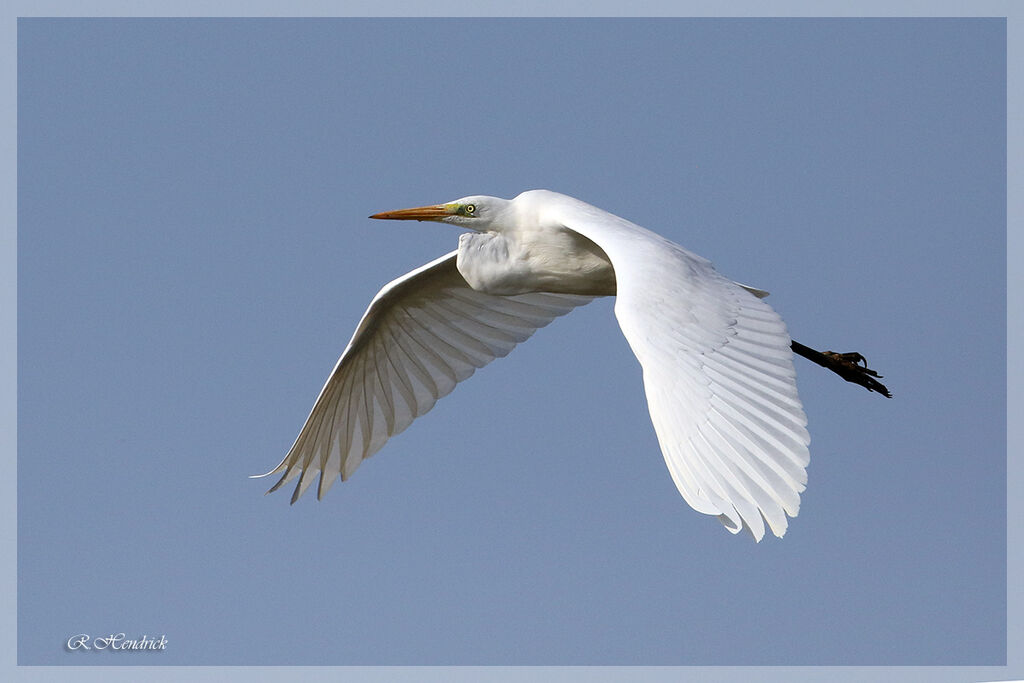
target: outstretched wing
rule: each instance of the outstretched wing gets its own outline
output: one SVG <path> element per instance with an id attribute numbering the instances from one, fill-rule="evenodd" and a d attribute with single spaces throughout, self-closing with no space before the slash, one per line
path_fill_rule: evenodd
<path id="1" fill-rule="evenodd" d="M 788 527 L 786 515 L 797 516 L 809 461 L 807 421 L 797 394 L 789 333 L 779 315 L 757 296 L 766 294 L 735 283 L 716 272 L 710 262 L 641 227 L 572 198 L 545 191 L 537 191 L 548 220 L 584 235 L 603 249 L 614 266 L 617 285 L 615 310 L 621 329 L 642 366 L 649 410 L 667 465 L 682 496 L 696 511 L 717 516 L 735 534 L 745 525 L 758 541 L 765 535 L 764 520 L 776 536 L 782 536 Z"/>
<path id="2" fill-rule="evenodd" d="M 494 359 L 508 354 L 513 347 L 559 316 L 591 301 L 593 297 L 543 293 L 503 296 L 488 295 L 472 290 L 456 269 L 456 252 L 452 252 L 385 285 L 372 301 L 325 384 L 297 438 L 283 461 L 265 476 L 284 470 L 283 476 L 268 492 L 275 490 L 301 473 L 292 498 L 293 503 L 306 491 L 319 471 L 318 498 L 323 496 L 339 475 L 346 480 L 363 460 L 377 452 L 390 437 L 403 431 L 415 418 L 429 411 L 438 399 L 450 393 L 457 384 Z"/>

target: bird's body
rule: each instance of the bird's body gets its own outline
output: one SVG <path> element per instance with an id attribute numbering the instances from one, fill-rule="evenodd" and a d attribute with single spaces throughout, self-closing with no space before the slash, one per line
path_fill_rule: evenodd
<path id="1" fill-rule="evenodd" d="M 807 422 L 796 389 L 790 338 L 780 317 L 762 299 L 767 293 L 729 280 L 715 271 L 710 262 L 646 229 L 573 198 L 544 190 L 533 190 L 509 200 L 474 195 L 446 204 L 375 214 L 374 218 L 442 221 L 472 230 L 460 236 L 458 249 L 386 285 L 370 304 L 287 456 L 272 472 L 285 472 L 272 491 L 301 473 L 292 501 L 297 500 L 320 472 L 319 497 L 339 475 L 345 480 L 359 464 L 481 366 L 502 355 L 548 322 L 597 296 L 616 295 L 615 315 L 641 366 L 650 413 L 668 468 L 682 496 L 696 511 L 717 516 L 732 533 L 745 528 L 759 541 L 768 527 L 777 537 L 785 534 L 788 516 L 796 516 L 809 462 Z"/>
<path id="2" fill-rule="evenodd" d="M 554 227 L 549 231 L 535 231 L 507 234 L 493 232 L 481 233 L 465 233 L 460 236 L 457 263 L 458 270 L 474 290 L 490 294 L 504 296 L 539 291 L 597 296 L 614 295 L 616 291 L 614 268 L 603 251 L 590 240 L 571 230 Z"/>

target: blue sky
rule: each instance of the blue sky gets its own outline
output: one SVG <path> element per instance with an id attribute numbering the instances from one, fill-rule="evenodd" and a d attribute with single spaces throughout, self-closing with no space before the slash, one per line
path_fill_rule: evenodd
<path id="1" fill-rule="evenodd" d="M 1000 20 L 444 20 L 22 21 L 19 27 L 18 254 L 19 281 L 18 654 L 20 664 L 349 664 L 996 665 L 1006 657 L 1006 41 Z M 320 502 L 262 495 L 270 482 L 246 478 L 278 463 L 370 298 L 383 283 L 453 248 L 457 233 L 445 225 L 369 222 L 368 213 L 483 193 L 509 197 L 536 186 L 566 192 L 651 228 L 713 260 L 730 277 L 768 290 L 795 338 L 815 347 L 861 351 L 886 377 L 893 401 L 869 394 L 797 359 L 798 380 L 812 436 L 808 491 L 786 537 L 753 544 L 685 506 L 665 469 L 644 403 L 639 369 L 604 300 L 565 317 L 457 389 Z M 69 634 L 164 633 L 173 645 L 155 661 L 65 653 Z"/>

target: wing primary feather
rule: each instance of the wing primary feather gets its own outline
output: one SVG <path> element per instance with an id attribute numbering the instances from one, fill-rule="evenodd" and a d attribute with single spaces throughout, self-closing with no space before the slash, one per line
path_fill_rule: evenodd
<path id="1" fill-rule="evenodd" d="M 414 400 L 413 405 L 415 416 L 422 415 L 431 408 L 439 393 L 437 386 L 430 374 L 420 363 L 408 346 L 416 342 L 410 342 L 407 334 L 400 323 L 396 321 L 397 330 L 387 330 L 394 344 L 391 349 L 396 356 L 401 356 L 405 361 L 402 365 L 404 369 L 408 369 L 409 375 L 399 374 L 404 380 L 408 380 L 407 385 L 413 395 Z M 416 380 L 429 397 L 421 402 L 412 381 Z"/>
<path id="2" fill-rule="evenodd" d="M 793 387 L 789 373 L 778 374 L 780 370 L 784 370 L 783 366 L 773 363 L 768 363 L 739 349 L 734 345 L 727 343 L 715 351 L 732 363 L 747 369 L 751 374 L 757 376 L 760 381 L 786 393 L 793 393 Z"/>
<path id="3" fill-rule="evenodd" d="M 295 487 L 289 504 L 294 504 L 301 496 L 312 481 L 310 473 L 314 471 L 312 468 L 304 468 Z"/>
<path id="4" fill-rule="evenodd" d="M 713 409 L 709 414 L 709 421 L 723 436 L 727 436 L 743 448 L 743 451 L 749 453 L 784 479 L 792 489 L 798 492 L 803 490 L 807 480 L 806 470 L 797 457 L 792 454 L 777 452 L 778 457 L 773 457 L 744 426 L 735 424 L 728 418 L 717 411 Z"/>
<path id="5" fill-rule="evenodd" d="M 281 477 L 271 488 L 266 491 L 264 495 L 269 494 L 279 489 L 288 479 L 291 469 L 289 466 L 284 472 Z"/>
<path id="6" fill-rule="evenodd" d="M 719 481 L 725 492 L 725 499 L 736 511 L 747 524 L 758 538 L 763 537 L 764 531 L 757 505 L 753 502 L 755 497 L 748 489 L 731 466 L 711 444 L 702 432 L 698 429 L 691 440 L 696 450 L 709 465 L 709 469 Z"/>
<path id="7" fill-rule="evenodd" d="M 767 499 L 759 496 L 758 505 L 773 529 L 784 528 L 785 522 L 781 528 L 777 522 L 779 509 L 795 517 L 799 508 L 799 492 L 782 479 L 758 459 L 748 459 L 743 451 L 713 424 L 709 422 L 705 427 L 705 434 L 725 452 L 732 455 L 727 459 L 750 480 L 752 492 L 760 491 L 767 495 Z"/>
<path id="8" fill-rule="evenodd" d="M 803 423 L 787 412 L 775 410 L 770 403 L 758 402 L 741 392 L 737 391 L 727 383 L 717 383 L 714 388 L 714 393 L 728 400 L 728 404 L 747 419 L 755 421 L 765 431 L 773 435 L 780 446 L 787 441 L 791 441 L 793 446 L 798 448 L 807 444 L 810 439 Z"/>
<path id="9" fill-rule="evenodd" d="M 435 389 L 434 397 L 439 398 L 447 394 L 460 380 L 459 374 L 453 366 L 451 360 L 441 355 L 439 351 L 435 351 L 431 344 L 436 343 L 447 353 L 449 353 L 450 345 L 442 339 L 421 321 L 411 315 L 400 322 L 409 339 L 414 343 L 421 352 L 416 358 L 425 360 L 442 373 L 451 385 L 446 390 L 442 390 L 437 384 L 433 374 L 428 371 Z M 426 336 L 425 340 L 421 335 Z M 458 356 L 453 360 L 458 360 Z"/>
<path id="10" fill-rule="evenodd" d="M 319 469 L 324 470 L 332 450 L 334 429 L 337 423 L 337 414 L 340 406 L 346 403 L 345 384 L 350 381 L 350 373 L 342 369 L 337 380 L 332 382 L 330 389 L 322 395 L 319 413 L 324 418 L 317 421 L 312 441 L 305 456 L 301 458 L 304 468 L 309 469 L 312 465 L 314 458 L 318 461 Z"/>
<path id="11" fill-rule="evenodd" d="M 345 446 L 342 450 L 343 453 L 341 463 L 341 476 L 344 482 L 348 477 L 348 464 L 353 452 L 356 448 L 354 438 L 356 434 L 356 425 L 355 423 L 358 418 L 358 402 L 362 395 L 362 391 L 356 391 L 354 385 L 355 368 L 351 373 L 353 386 L 349 391 L 344 426 Z"/>
<path id="12" fill-rule="evenodd" d="M 362 409 L 359 414 L 363 448 L 359 459 L 365 459 L 367 451 L 372 444 L 374 410 L 373 405 L 372 387 L 366 375 L 366 370 L 367 364 L 364 357 L 363 362 L 359 363 L 359 367 L 362 378 L 360 383 L 362 391 Z"/>
<path id="13" fill-rule="evenodd" d="M 795 516 L 798 506 L 799 496 L 776 477 L 774 482 L 769 481 L 771 470 L 765 470 L 759 460 L 749 458 L 718 430 L 714 424 L 708 422 L 702 427 L 702 432 L 715 449 L 724 454 L 726 461 L 730 463 L 739 475 L 748 480 L 747 488 L 753 495 L 757 506 L 776 536 L 781 536 L 789 524 L 785 520 L 785 511 Z M 794 505 L 793 498 L 797 498 Z"/>
<path id="14" fill-rule="evenodd" d="M 386 363 L 381 363 L 379 343 L 369 347 L 367 352 L 372 359 L 372 364 L 376 371 L 375 377 L 376 385 L 380 392 L 380 400 L 383 404 L 382 410 L 385 421 L 385 430 L 389 436 L 394 434 L 396 408 L 390 375 Z"/>
<path id="15" fill-rule="evenodd" d="M 758 435 L 762 441 L 770 445 L 770 448 L 787 453 L 795 453 L 806 449 L 806 441 L 796 435 L 779 430 L 777 426 L 769 423 L 749 411 L 738 398 L 719 388 L 711 400 L 712 405 L 728 416 L 733 423 L 746 425 L 749 430 Z"/>
<path id="16" fill-rule="evenodd" d="M 317 426 L 317 432 L 310 450 L 310 459 L 315 452 L 320 451 L 320 465 L 321 471 L 325 471 L 334 453 L 338 453 L 339 472 L 344 447 L 341 441 L 344 430 L 339 428 L 339 416 L 343 411 L 347 411 L 351 401 L 351 388 L 353 377 L 349 367 L 339 369 L 339 376 L 329 392 L 324 394 L 325 406 L 330 406 L 321 411 L 322 418 Z"/>
<path id="17" fill-rule="evenodd" d="M 404 337 L 395 336 L 394 338 L 398 346 L 409 362 L 410 368 L 429 394 L 435 399 L 443 395 L 429 371 L 422 365 L 414 352 L 408 347 L 411 343 L 429 354 L 433 353 L 424 347 L 406 328 L 403 321 L 396 319 L 396 325 L 403 331 Z M 432 408 L 432 402 L 423 412 Z M 454 382 L 454 375 L 448 378 Z"/>
<path id="18" fill-rule="evenodd" d="M 755 381 L 756 378 L 738 372 L 727 364 L 723 364 L 719 361 L 705 360 L 704 371 L 708 373 L 712 381 L 729 384 L 735 388 L 755 395 L 764 402 L 771 404 L 779 410 L 784 410 L 791 415 L 799 415 L 803 420 L 803 413 L 801 403 L 789 394 L 780 391 L 769 384 Z"/>
<path id="19" fill-rule="evenodd" d="M 713 471 L 694 443 L 694 436 L 685 437 L 686 449 L 691 454 L 691 458 L 698 466 L 703 484 L 703 492 L 708 495 L 718 509 L 720 515 L 724 516 L 736 527 L 742 526 L 742 521 L 739 514 L 730 498 L 728 488 L 721 480 L 717 473 Z"/>
<path id="20" fill-rule="evenodd" d="M 792 352 L 788 345 L 784 348 L 771 347 L 749 341 L 745 337 L 747 330 L 743 330 L 744 336 L 736 335 L 730 337 L 728 343 L 735 349 L 772 366 L 776 366 L 786 371 L 787 376 L 795 374 L 792 370 Z"/>
<path id="21" fill-rule="evenodd" d="M 406 376 L 398 366 L 389 349 L 391 345 L 387 343 L 383 343 L 378 346 L 383 352 L 385 363 L 390 369 L 387 373 L 389 377 L 393 379 L 392 385 L 398 392 L 405 404 L 408 412 L 414 419 L 417 414 L 417 404 L 414 390 L 408 383 Z M 384 332 L 390 337 L 392 331 L 388 330 Z M 396 429 L 396 433 L 402 429 Z"/>

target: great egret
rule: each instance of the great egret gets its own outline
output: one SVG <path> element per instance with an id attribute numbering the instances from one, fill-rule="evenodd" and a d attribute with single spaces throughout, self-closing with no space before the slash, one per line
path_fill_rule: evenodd
<path id="1" fill-rule="evenodd" d="M 695 511 L 716 516 L 733 534 L 746 527 L 758 542 L 768 528 L 780 538 L 798 512 L 809 460 L 807 422 L 797 393 L 790 338 L 780 316 L 762 300 L 767 292 L 733 282 L 718 273 L 707 260 L 639 226 L 569 196 L 535 189 L 510 200 L 472 195 L 449 203 L 375 214 L 370 218 L 445 222 L 471 231 L 460 235 L 459 248 L 385 285 L 371 302 L 284 460 L 268 474 L 285 471 L 270 493 L 302 472 L 291 499 L 294 504 L 319 474 L 318 498 L 324 495 L 339 475 L 344 481 L 366 459 L 480 367 L 506 354 L 542 326 L 599 296 L 617 295 L 614 314 L 641 365 L 650 414 L 668 469 L 683 498 Z M 822 354 L 792 341 L 792 349 L 862 385 L 889 395 L 855 354 Z"/>

